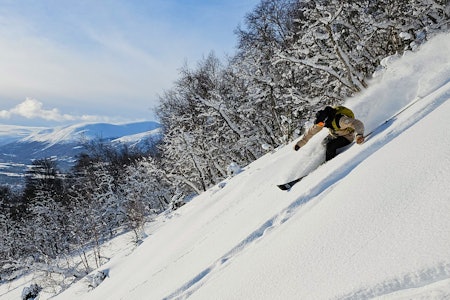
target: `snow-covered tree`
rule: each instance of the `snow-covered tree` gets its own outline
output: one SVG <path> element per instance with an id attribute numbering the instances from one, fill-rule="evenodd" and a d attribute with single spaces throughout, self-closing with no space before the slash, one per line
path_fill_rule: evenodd
<path id="1" fill-rule="evenodd" d="M 0 235 L 1 239 L 0 246 L 0 278 L 7 278 L 11 273 L 15 271 L 16 267 L 15 259 L 16 259 L 14 243 L 14 229 L 15 231 L 14 221 L 12 218 L 12 194 L 10 188 L 6 186 L 2 186 L 0 189 Z"/>
<path id="2" fill-rule="evenodd" d="M 109 192 L 100 191 L 102 197 L 98 197 L 99 187 L 96 177 L 100 175 L 99 182 L 108 182 L 108 179 L 100 177 L 107 177 L 106 173 L 100 174 L 95 165 L 83 172 L 78 171 L 76 178 L 72 179 L 69 191 L 69 196 L 71 204 L 70 211 L 70 217 L 68 226 L 70 230 L 70 236 L 73 246 L 74 253 L 78 253 L 80 259 L 82 263 L 84 271 L 88 273 L 101 265 L 101 243 L 107 236 L 111 234 L 109 224 L 105 222 L 104 213 L 108 209 L 100 199 L 105 200 L 105 195 Z M 93 260 L 88 255 L 89 251 L 93 253 Z"/>
<path id="3" fill-rule="evenodd" d="M 161 212 L 166 209 L 170 199 L 168 193 L 170 186 L 161 174 L 161 172 L 157 167 L 155 160 L 150 157 L 145 157 L 126 167 L 123 174 L 123 178 L 118 187 L 119 193 L 119 197 L 123 198 L 123 203 L 125 211 L 125 225 L 130 229 L 134 231 L 138 242 L 141 239 L 143 234 L 143 227 L 148 217 Z"/>
<path id="4" fill-rule="evenodd" d="M 164 139 L 161 147 L 162 153 L 162 167 L 167 177 L 172 181 L 174 186 L 183 186 L 196 193 L 200 193 L 226 176 L 226 166 L 232 161 L 237 159 L 243 162 L 257 158 L 248 142 L 250 137 L 236 109 L 240 102 L 240 85 L 232 86 L 234 78 L 231 69 L 223 68 L 215 56 L 211 54 L 199 64 L 197 69 L 192 70 L 186 67 L 181 74 L 181 78 L 177 82 L 175 88 L 167 92 L 161 97 L 158 113 L 165 130 Z"/>
<path id="5" fill-rule="evenodd" d="M 241 28 L 237 31 L 239 42 L 238 54 L 233 62 L 237 74 L 246 80 L 248 87 L 248 93 L 249 97 L 245 98 L 239 108 L 243 115 L 253 126 L 255 135 L 260 144 L 266 143 L 275 147 L 286 142 L 291 139 L 295 129 L 295 124 L 303 117 L 305 104 L 309 101 L 300 91 L 299 87 L 305 86 L 303 79 L 304 75 L 291 68 L 291 63 L 279 61 L 276 65 L 276 54 L 288 46 L 292 23 L 290 7 L 292 1 L 266 0 L 260 3 L 253 12 L 249 13 L 245 19 L 246 28 Z"/>
<path id="6" fill-rule="evenodd" d="M 33 204 L 30 208 L 27 220 L 29 225 L 27 229 L 28 233 L 26 238 L 31 239 L 27 242 L 34 247 L 35 253 L 39 255 L 41 259 L 47 260 L 56 258 L 68 248 L 68 242 L 66 232 L 64 207 L 61 203 L 54 199 L 52 193 L 44 189 L 39 189 L 36 194 Z"/>

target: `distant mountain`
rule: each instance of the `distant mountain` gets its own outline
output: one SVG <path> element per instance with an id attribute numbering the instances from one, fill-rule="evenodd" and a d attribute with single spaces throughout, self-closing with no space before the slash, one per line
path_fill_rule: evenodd
<path id="1" fill-rule="evenodd" d="M 150 132 L 161 127 L 157 122 L 140 122 L 138 123 L 134 123 L 118 125 L 103 123 L 98 123 L 78 124 L 64 127 L 45 129 L 37 132 L 35 131 L 20 141 L 29 142 L 33 141 L 46 143 L 50 145 L 61 143 L 65 143 L 77 141 L 84 139 L 92 140 L 91 139 L 111 140 L 120 138 L 126 136 Z"/>
<path id="2" fill-rule="evenodd" d="M 23 175 L 33 160 L 45 158 L 52 158 L 56 160 L 60 169 L 66 170 L 72 166 L 77 155 L 85 150 L 84 145 L 88 142 L 94 140 L 100 140 L 105 143 L 111 143 L 111 145 L 119 147 L 125 145 L 133 149 L 138 149 L 144 151 L 153 146 L 155 141 L 159 140 L 162 136 L 161 125 L 155 122 L 150 121 L 136 123 L 120 124 L 94 123 L 86 123 L 54 128 L 13 126 L 0 124 L 0 184 L 21 184 Z"/>
<path id="3" fill-rule="evenodd" d="M 40 131 L 45 130 L 48 128 L 40 127 L 28 127 L 22 126 L 8 125 L 0 124 L 0 146 L 16 141 L 23 138 Z"/>

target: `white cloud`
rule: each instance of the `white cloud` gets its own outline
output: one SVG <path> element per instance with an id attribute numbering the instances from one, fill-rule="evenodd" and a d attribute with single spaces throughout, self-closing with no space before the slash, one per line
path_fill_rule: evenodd
<path id="1" fill-rule="evenodd" d="M 45 109 L 43 103 L 35 99 L 27 98 L 26 100 L 9 110 L 0 110 L 0 118 L 4 119 L 8 119 L 15 116 L 22 117 L 29 119 L 42 119 L 48 121 L 62 122 L 73 121 L 104 121 L 108 119 L 100 116 L 90 115 L 84 115 L 80 116 L 61 113 L 57 108 Z"/>

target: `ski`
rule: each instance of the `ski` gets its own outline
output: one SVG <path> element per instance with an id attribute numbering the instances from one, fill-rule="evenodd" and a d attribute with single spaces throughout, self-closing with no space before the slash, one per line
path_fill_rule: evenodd
<path id="1" fill-rule="evenodd" d="M 287 191 L 291 189 L 292 187 L 293 186 L 300 181 L 305 177 L 307 176 L 305 175 L 301 177 L 287 183 L 279 185 L 277 185 L 280 189 L 286 191 L 287 189 Z"/>

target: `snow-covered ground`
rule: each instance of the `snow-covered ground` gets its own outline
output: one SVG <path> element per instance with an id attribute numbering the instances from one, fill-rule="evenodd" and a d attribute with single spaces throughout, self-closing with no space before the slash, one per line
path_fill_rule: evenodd
<path id="1" fill-rule="evenodd" d="M 88 288 L 89 282 L 83 279 L 54 299 L 348 299 L 450 299 L 450 133 L 450 51 L 450 34 L 442 34 L 428 42 L 418 53 L 410 53 L 400 59 L 387 61 L 387 69 L 372 82 L 368 90 L 346 102 L 366 125 L 366 132 L 373 132 L 363 145 L 354 145 L 331 161 L 318 167 L 324 154 L 320 144 L 327 132 L 323 131 L 298 152 L 293 151 L 293 144 L 277 149 L 246 167 L 237 175 L 212 188 L 176 211 L 159 216 L 148 228 L 148 238 L 134 250 L 115 251 L 109 262 L 99 269 L 107 271 L 108 277 L 95 289 Z M 288 192 L 279 190 L 275 185 L 314 170 Z M 22 286 L 5 293 L 5 287 L 0 287 L 0 299 L 18 299 Z M 394 115 L 391 121 L 384 121 Z"/>

